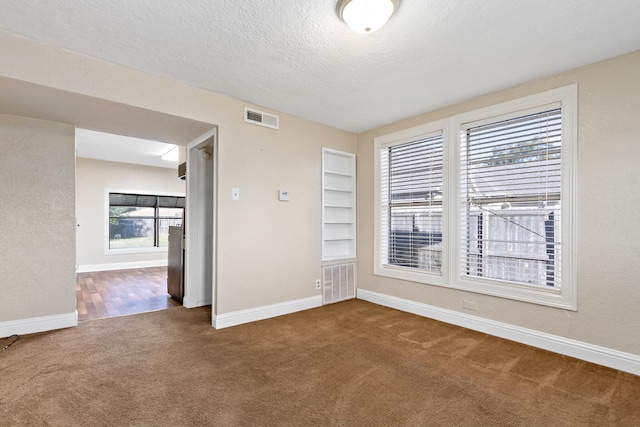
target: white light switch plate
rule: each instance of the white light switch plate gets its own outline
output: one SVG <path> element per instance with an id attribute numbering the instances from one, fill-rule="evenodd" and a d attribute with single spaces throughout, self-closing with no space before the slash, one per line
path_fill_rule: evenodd
<path id="1" fill-rule="evenodd" d="M 235 200 L 240 200 L 239 188 L 232 188 L 232 200 L 237 201 Z"/>
<path id="2" fill-rule="evenodd" d="M 283 201 L 288 201 L 289 199 L 289 194 L 287 190 L 279 190 L 278 200 Z"/>

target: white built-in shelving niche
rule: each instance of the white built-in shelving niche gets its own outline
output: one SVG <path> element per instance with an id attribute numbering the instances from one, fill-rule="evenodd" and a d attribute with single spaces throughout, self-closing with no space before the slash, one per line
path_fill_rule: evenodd
<path id="1" fill-rule="evenodd" d="M 354 154 L 330 149 L 323 147 L 322 152 L 322 261 L 326 262 L 352 259 L 356 259 L 356 163 Z"/>

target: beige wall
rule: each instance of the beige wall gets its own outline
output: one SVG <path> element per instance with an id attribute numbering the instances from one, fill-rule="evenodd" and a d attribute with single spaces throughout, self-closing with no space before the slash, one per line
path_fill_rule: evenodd
<path id="1" fill-rule="evenodd" d="M 462 312 L 462 299 L 478 303 L 479 311 L 466 313 L 502 322 L 640 355 L 640 290 L 639 286 L 640 266 L 637 260 L 640 255 L 640 177 L 638 166 L 640 155 L 637 126 L 640 115 L 640 51 L 506 90 L 366 132 L 358 135 L 358 284 L 360 288 Z M 578 311 L 574 312 L 440 287 L 373 276 L 374 244 L 373 146 L 375 137 L 457 114 L 573 83 L 578 83 L 579 118 L 578 194 L 578 252 Z"/>
<path id="2" fill-rule="evenodd" d="M 352 134 L 282 114 L 280 131 L 245 124 L 242 119 L 244 102 L 0 33 L 0 75 L 20 80 L 219 125 L 217 304 L 219 314 L 317 295 L 312 283 L 320 274 L 320 176 L 321 146 L 358 153 L 358 275 L 359 287 L 462 312 L 462 298 L 477 302 L 479 309 L 475 315 L 640 355 L 640 294 L 637 283 L 640 227 L 637 217 L 640 206 L 637 166 L 640 152 L 635 125 L 640 113 L 639 52 L 541 80 L 416 117 L 359 135 L 357 141 Z M 573 312 L 448 289 L 373 276 L 373 137 L 462 112 L 577 82 L 579 93 L 578 219 L 578 312 Z M 0 263 L 1 278 L 11 277 L 10 299 L 2 298 L 0 320 L 10 320 L 74 310 L 73 280 L 75 240 L 58 233 L 20 244 L 23 261 L 3 257 Z M 26 128 L 8 138 L 32 146 L 34 141 L 43 141 L 41 146 L 56 152 L 56 170 L 16 170 L 13 164 L 24 148 L 14 147 L 3 136 L 1 164 L 11 166 L 3 172 L 3 196 L 16 191 L 19 176 L 32 183 L 42 181 L 42 174 L 55 173 L 57 177 L 73 173 L 73 153 L 58 145 L 57 134 L 69 126 L 49 123 L 41 134 L 39 122 L 25 120 Z M 53 209 L 59 197 L 68 197 L 72 207 L 74 196 L 67 193 L 70 184 L 65 181 L 53 187 L 43 198 Z M 60 285 L 38 279 L 43 266 L 60 272 Z M 74 225 L 73 211 L 63 210 L 59 227 Z M 277 202 L 276 191 L 280 188 L 290 190 L 291 202 Z M 10 230 L 11 245 L 30 232 Z M 231 187 L 240 187 L 241 201 L 230 201 Z M 39 226 L 42 217 L 24 216 L 28 226 Z M 56 255 L 39 248 L 54 244 Z M 9 243 L 2 239 L 3 255 Z M 23 267 L 19 275 L 13 264 Z M 25 285 L 24 271 L 30 279 Z"/>
<path id="3" fill-rule="evenodd" d="M 177 177 L 177 169 L 163 168 L 102 161 L 92 159 L 78 158 L 76 162 L 76 212 L 78 225 L 77 234 L 77 263 L 81 268 L 87 266 L 102 266 L 106 269 L 109 264 L 116 264 L 167 260 L 167 251 L 127 254 L 105 254 L 106 242 L 105 229 L 106 213 L 107 209 L 105 195 L 107 191 L 111 190 L 136 193 L 185 195 L 185 182 Z"/>
<path id="4" fill-rule="evenodd" d="M 0 223 L 0 322 L 17 319 L 75 313 L 75 221 L 74 172 L 75 128 L 71 125 L 0 115 L 0 199 L 3 203 L 3 214 Z"/>
<path id="5" fill-rule="evenodd" d="M 320 273 L 320 224 L 321 146 L 355 153 L 356 146 L 353 134 L 286 115 L 280 114 L 280 131 L 244 123 L 243 115 L 244 102 L 160 78 L 8 35 L 0 32 L 0 76 L 11 78 L 219 125 L 218 220 L 217 310 L 219 314 L 318 295 L 313 283 Z M 278 188 L 290 190 L 290 202 L 277 202 Z M 231 190 L 234 186 L 240 188 L 241 201 L 231 201 Z M 18 291 L 16 298 L 25 301 L 29 296 Z M 69 250 L 73 253 L 74 243 Z"/>
<path id="6" fill-rule="evenodd" d="M 217 300 L 218 314 L 321 294 L 315 288 L 315 279 L 321 278 L 321 208 L 321 150 L 323 146 L 355 153 L 355 135 L 287 116 L 281 116 L 280 131 L 246 125 L 241 139 L 231 139 L 224 127 L 220 129 L 220 170 L 218 232 L 218 280 L 219 286 Z M 278 201 L 278 189 L 289 190 L 289 202 Z M 230 200 L 232 187 L 240 188 L 240 200 L 234 202 Z"/>

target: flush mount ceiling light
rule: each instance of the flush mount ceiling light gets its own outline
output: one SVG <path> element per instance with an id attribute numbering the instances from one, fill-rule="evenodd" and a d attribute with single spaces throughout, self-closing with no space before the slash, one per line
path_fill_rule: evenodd
<path id="1" fill-rule="evenodd" d="M 388 20 L 397 8 L 399 4 L 399 0 L 339 0 L 337 4 L 337 12 L 339 17 L 352 29 L 357 32 L 364 33 L 371 33 L 381 28 Z"/>

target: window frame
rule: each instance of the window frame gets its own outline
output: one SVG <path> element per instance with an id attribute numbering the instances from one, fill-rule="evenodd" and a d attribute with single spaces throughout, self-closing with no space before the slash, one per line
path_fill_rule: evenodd
<path id="1" fill-rule="evenodd" d="M 441 120 L 374 138 L 374 275 L 445 287 L 575 311 L 577 307 L 577 213 L 577 121 L 578 117 L 577 88 L 574 84 L 452 116 Z M 562 222 L 561 227 L 562 283 L 560 288 L 545 288 L 497 280 L 467 276 L 462 270 L 462 250 L 464 242 L 461 230 L 461 164 L 460 141 L 466 125 L 503 120 L 506 116 L 517 117 L 541 111 L 553 105 L 561 106 L 562 122 L 561 168 L 561 208 Z M 443 262 L 441 276 L 415 269 L 410 270 L 381 265 L 381 165 L 380 150 L 385 147 L 410 141 L 429 133 L 442 131 L 443 141 Z"/>
<path id="2" fill-rule="evenodd" d="M 159 192 L 115 189 L 105 189 L 104 200 L 105 200 L 104 240 L 104 255 L 111 255 L 132 254 L 153 253 L 166 253 L 168 250 L 168 246 L 138 247 L 140 248 L 110 248 L 110 231 L 109 227 L 110 219 L 110 195 L 111 193 L 163 197 L 186 197 L 184 193 L 168 192 Z M 154 233 L 156 233 L 154 240 L 157 239 L 157 220 L 162 218 L 154 215 Z M 186 206 L 186 200 L 183 209 L 183 213 Z M 158 208 L 153 208 L 157 211 Z"/>
<path id="3" fill-rule="evenodd" d="M 377 165 L 374 169 L 374 200 L 375 206 L 374 213 L 376 228 L 374 235 L 374 250 L 375 254 L 374 273 L 376 275 L 422 283 L 446 286 L 449 266 L 449 259 L 446 255 L 448 252 L 449 240 L 447 231 L 449 227 L 450 217 L 447 204 L 443 196 L 442 209 L 442 266 L 440 274 L 434 272 L 422 271 L 412 268 L 382 264 L 381 233 L 382 208 L 381 191 L 382 174 L 381 169 L 381 149 L 416 141 L 442 134 L 443 146 L 443 186 L 442 190 L 444 194 L 448 192 L 447 185 L 448 165 L 446 152 L 448 148 L 446 144 L 448 132 L 447 121 L 437 121 L 375 138 L 374 164 Z"/>

